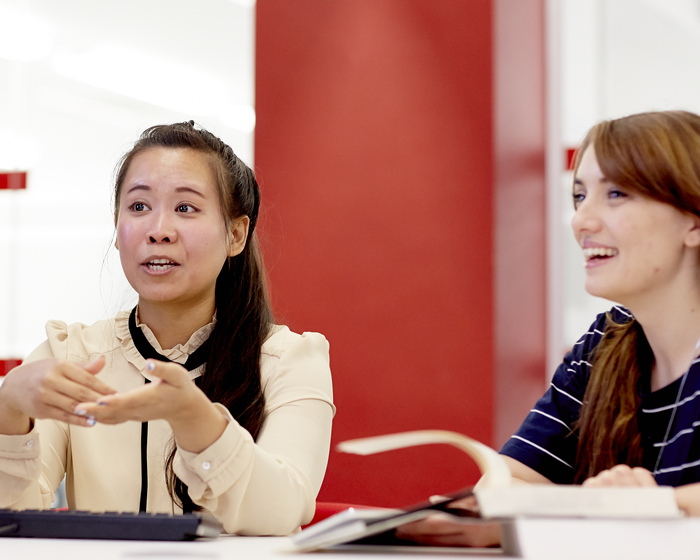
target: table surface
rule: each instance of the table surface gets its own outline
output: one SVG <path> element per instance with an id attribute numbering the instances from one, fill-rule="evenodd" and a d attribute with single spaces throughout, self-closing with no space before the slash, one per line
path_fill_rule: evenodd
<path id="1" fill-rule="evenodd" d="M 420 558 L 464 557 L 481 560 L 509 560 L 515 557 L 503 555 L 499 549 L 483 550 L 430 547 L 402 547 L 374 549 L 370 547 L 356 547 L 350 549 L 303 553 L 296 552 L 288 537 L 253 537 L 224 536 L 214 539 L 179 542 L 0 538 L 0 560 L 32 560 L 36 559 L 65 560 L 95 559 L 100 560 L 228 560 L 354 560 L 381 560 L 413 560 Z M 519 546 L 511 549 L 513 554 L 533 560 L 619 560 L 625 557 L 637 560 L 658 560 L 663 557 L 678 560 L 697 560 L 700 556 L 700 518 L 664 519 L 565 519 L 543 518 L 539 519 L 519 519 L 510 524 Z"/>
<path id="2" fill-rule="evenodd" d="M 315 552 L 308 554 L 295 553 L 288 537 L 251 537 L 223 536 L 216 539 L 180 542 L 84 540 L 55 539 L 0 538 L 0 559 L 5 560 L 32 560 L 36 559 L 65 560 L 92 559 L 107 560 L 220 560 L 228 559 L 245 560 L 249 559 L 262 560 L 270 559 L 279 560 L 320 560 L 332 558 L 336 560 L 362 554 L 363 560 L 380 559 L 387 560 L 387 553 L 369 550 L 356 553 L 346 551 Z M 467 549 L 446 549 L 421 547 L 414 552 L 393 552 L 389 555 L 393 558 L 401 557 L 415 559 L 420 552 L 420 558 L 427 557 L 443 558 L 452 554 L 467 555 L 471 558 L 489 560 L 504 558 L 500 553 L 490 554 L 473 554 Z"/>

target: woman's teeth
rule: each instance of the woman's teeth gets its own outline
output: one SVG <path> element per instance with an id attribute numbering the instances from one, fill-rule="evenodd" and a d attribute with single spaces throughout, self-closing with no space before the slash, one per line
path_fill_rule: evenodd
<path id="1" fill-rule="evenodd" d="M 613 248 L 595 247 L 593 248 L 587 248 L 583 249 L 583 254 L 586 260 L 594 258 L 607 257 L 611 257 L 617 255 L 618 251 Z"/>
<path id="2" fill-rule="evenodd" d="M 166 259 L 157 259 L 147 263 L 148 268 L 154 271 L 160 271 L 165 270 L 174 266 L 175 266 L 175 263 Z"/>

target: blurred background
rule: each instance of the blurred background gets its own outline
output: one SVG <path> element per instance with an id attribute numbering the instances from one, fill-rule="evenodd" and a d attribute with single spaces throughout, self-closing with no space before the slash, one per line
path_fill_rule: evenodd
<path id="1" fill-rule="evenodd" d="M 136 297 L 124 279 L 113 243 L 112 183 L 115 164 L 143 129 L 154 124 L 193 119 L 224 139 L 258 173 L 265 204 L 261 233 L 278 320 L 299 331 L 316 330 L 329 336 L 338 412 L 333 440 L 419 428 L 456 429 L 499 448 L 545 387 L 563 353 L 610 304 L 584 294 L 582 259 L 570 233 L 571 201 L 567 159 L 590 126 L 599 120 L 646 110 L 679 108 L 700 112 L 700 2 L 694 0 L 207 0 L 0 0 L 0 173 L 0 300 L 0 374 L 42 342 L 47 319 L 91 323 L 134 305 Z M 396 506 L 473 482 L 478 474 L 469 462 L 448 450 L 421 449 L 374 458 L 349 458 L 333 452 L 321 499 Z"/>

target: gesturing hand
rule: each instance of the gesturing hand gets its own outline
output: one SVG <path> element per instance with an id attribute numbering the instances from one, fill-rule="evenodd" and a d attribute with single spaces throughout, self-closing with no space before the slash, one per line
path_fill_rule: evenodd
<path id="1" fill-rule="evenodd" d="M 98 422 L 108 424 L 116 424 L 128 421 L 137 421 L 142 422 L 158 419 L 166 420 L 170 424 L 178 444 L 185 449 L 196 452 L 205 448 L 221 435 L 227 423 L 208 398 L 192 381 L 186 369 L 178 363 L 147 360 L 147 370 L 149 375 L 155 378 L 152 382 L 127 392 L 103 396 L 96 402 L 82 402 L 75 407 L 75 414 L 92 417 Z"/>
<path id="2" fill-rule="evenodd" d="M 113 393 L 114 390 L 94 376 L 105 366 L 105 358 L 100 356 L 87 363 L 79 363 L 54 359 L 45 359 L 21 365 L 11 371 L 0 386 L 0 430 L 6 434 L 17 434 L 29 432 L 31 418 L 46 418 L 60 420 L 74 425 L 87 426 L 92 424 L 89 418 L 78 416 L 73 412 L 79 402 L 95 402 L 100 398 Z"/>

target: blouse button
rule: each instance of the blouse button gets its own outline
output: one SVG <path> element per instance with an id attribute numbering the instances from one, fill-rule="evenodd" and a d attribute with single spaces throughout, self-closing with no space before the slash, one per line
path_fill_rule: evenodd
<path id="1" fill-rule="evenodd" d="M 204 461 L 201 466 L 205 470 L 209 470 L 211 467 L 211 463 L 207 461 Z"/>
<path id="2" fill-rule="evenodd" d="M 30 448 L 34 446 L 34 440 L 31 440 L 31 439 L 26 442 L 26 446 Z"/>

